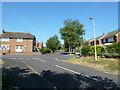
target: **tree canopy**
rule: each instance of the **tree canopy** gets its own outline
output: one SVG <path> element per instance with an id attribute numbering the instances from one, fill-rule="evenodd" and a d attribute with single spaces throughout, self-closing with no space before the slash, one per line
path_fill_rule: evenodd
<path id="1" fill-rule="evenodd" d="M 56 50 L 60 49 L 61 45 L 57 35 L 53 35 L 55 36 L 49 38 L 46 43 L 46 46 L 54 52 Z"/>
<path id="2" fill-rule="evenodd" d="M 68 44 L 70 48 L 74 46 L 72 45 L 80 45 L 81 42 L 83 38 L 84 33 L 85 35 L 85 30 L 82 28 L 84 27 L 83 24 L 80 23 L 79 20 L 76 20 L 68 19 L 64 21 L 64 27 L 59 29 L 61 30 L 59 31 L 61 35 L 61 37 L 64 41 L 64 44 Z"/>

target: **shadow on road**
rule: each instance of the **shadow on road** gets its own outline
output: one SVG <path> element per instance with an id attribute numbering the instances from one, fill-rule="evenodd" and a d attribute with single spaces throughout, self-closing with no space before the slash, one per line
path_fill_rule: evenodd
<path id="1" fill-rule="evenodd" d="M 51 87 L 48 83 L 44 81 L 42 77 L 36 74 L 30 73 L 29 69 L 21 69 L 17 67 L 13 67 L 15 68 L 6 69 L 7 73 L 9 73 L 9 74 L 11 77 L 13 85 L 13 87 L 22 88 L 51 88 Z M 5 88 L 7 87 L 5 86 L 4 86 Z"/>
<path id="2" fill-rule="evenodd" d="M 68 55 L 70 53 L 68 52 L 61 52 L 62 55 Z"/>
<path id="3" fill-rule="evenodd" d="M 42 71 L 41 76 L 36 74 L 30 73 L 31 72 L 27 69 L 21 69 L 17 67 L 13 67 L 15 68 L 10 68 L 6 70 L 9 72 L 12 77 L 14 87 L 27 88 L 51 88 L 52 86 L 47 83 L 48 82 L 44 81 L 44 79 L 46 80 L 57 88 L 87 88 L 85 89 L 94 88 L 100 88 L 113 89 L 118 88 L 117 85 L 118 84 L 116 84 L 111 80 L 106 78 L 104 79 L 100 78 L 102 77 L 96 76 L 91 77 L 94 78 L 98 79 L 98 81 L 95 81 L 82 75 L 71 74 L 65 73 L 58 73 L 50 70 L 44 71 Z"/>

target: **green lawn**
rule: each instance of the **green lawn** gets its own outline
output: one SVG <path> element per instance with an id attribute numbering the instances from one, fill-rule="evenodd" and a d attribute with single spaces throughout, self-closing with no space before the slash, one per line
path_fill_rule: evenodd
<path id="1" fill-rule="evenodd" d="M 106 58 L 98 58 L 98 60 L 94 60 L 94 58 L 92 57 L 82 57 L 78 58 L 74 57 L 69 57 L 69 60 L 66 61 L 69 62 L 79 64 L 85 65 L 99 69 L 102 69 L 111 71 L 118 72 L 118 67 L 120 64 L 120 60 L 118 63 L 118 59 L 119 61 L 120 59 Z"/>

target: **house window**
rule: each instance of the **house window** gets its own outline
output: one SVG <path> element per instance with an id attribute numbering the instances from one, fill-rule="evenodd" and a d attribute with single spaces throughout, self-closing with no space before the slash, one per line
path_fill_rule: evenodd
<path id="1" fill-rule="evenodd" d="M 22 42 L 22 38 L 17 38 L 17 42 Z"/>
<path id="2" fill-rule="evenodd" d="M 113 41 L 113 37 L 109 37 L 108 39 L 108 43 L 109 42 Z"/>
<path id="3" fill-rule="evenodd" d="M 9 38 L 2 38 L 2 41 L 9 41 Z"/>
<path id="4" fill-rule="evenodd" d="M 104 44 L 106 41 L 106 39 L 103 39 Z"/>
<path id="5" fill-rule="evenodd" d="M 1 45 L 2 50 L 9 50 L 10 49 L 10 45 Z"/>
<path id="6" fill-rule="evenodd" d="M 26 46 L 24 46 L 24 49 L 26 49 Z"/>

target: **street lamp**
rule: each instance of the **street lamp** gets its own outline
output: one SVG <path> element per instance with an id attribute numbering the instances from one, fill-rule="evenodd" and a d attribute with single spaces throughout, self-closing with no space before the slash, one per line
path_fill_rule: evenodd
<path id="1" fill-rule="evenodd" d="M 96 29 L 95 24 L 95 19 L 91 18 L 88 18 L 93 21 L 94 33 L 94 41 L 95 53 L 95 60 L 97 60 L 97 56 L 96 49 L 96 38 L 95 33 Z"/>

